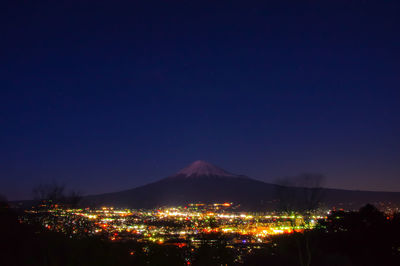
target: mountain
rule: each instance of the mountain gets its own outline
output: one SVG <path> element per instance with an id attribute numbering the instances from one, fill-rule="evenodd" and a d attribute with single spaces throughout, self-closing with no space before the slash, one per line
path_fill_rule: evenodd
<path id="1" fill-rule="evenodd" d="M 155 182 L 139 187 L 119 192 L 90 196 L 86 197 L 85 201 L 98 206 L 100 205 L 137 208 L 151 208 L 159 206 L 174 205 L 181 205 L 198 202 L 209 203 L 233 202 L 240 203 L 245 206 L 257 202 L 263 205 L 268 203 L 263 200 L 270 198 L 265 196 L 274 194 L 276 189 L 276 185 L 269 184 L 241 175 L 231 173 L 210 163 L 199 160 L 182 169 L 175 174 Z"/>
<path id="2" fill-rule="evenodd" d="M 210 163 L 198 160 L 173 175 L 160 180 L 156 182 L 135 188 L 118 192 L 98 195 L 94 195 L 85 197 L 84 203 L 96 206 L 109 206 L 133 208 L 152 208 L 162 206 L 174 206 L 197 202 L 210 203 L 234 202 L 236 204 L 240 204 L 242 208 L 252 210 L 270 210 L 276 208 L 279 197 L 278 195 L 285 187 L 256 180 L 243 175 L 239 175 L 231 173 Z M 400 204 L 400 193 L 359 191 L 355 191 L 334 189 L 324 189 L 323 192 L 325 203 L 330 206 L 339 205 L 343 202 L 343 207 L 352 206 L 356 208 L 364 203 L 391 202 Z M 293 193 L 302 194 L 302 188 L 301 187 L 291 188 Z"/>

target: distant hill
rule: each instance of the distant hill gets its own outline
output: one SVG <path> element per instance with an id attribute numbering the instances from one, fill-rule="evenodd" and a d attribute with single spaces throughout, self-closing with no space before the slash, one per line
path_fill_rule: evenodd
<path id="1" fill-rule="evenodd" d="M 232 174 L 216 166 L 204 161 L 196 161 L 177 173 L 177 174 L 143 186 L 119 192 L 88 196 L 84 200 L 84 204 L 99 206 L 109 206 L 133 208 L 152 208 L 162 206 L 174 206 L 197 202 L 210 203 L 234 202 L 236 204 L 240 204 L 243 209 L 256 210 L 270 210 L 276 208 L 279 198 L 277 193 L 282 187 L 275 184 L 270 184 L 241 175 Z M 330 207 L 335 206 L 349 208 L 357 208 L 365 203 L 389 202 L 400 204 L 400 193 L 394 192 L 379 192 L 357 191 L 334 189 L 323 189 L 323 202 Z"/>

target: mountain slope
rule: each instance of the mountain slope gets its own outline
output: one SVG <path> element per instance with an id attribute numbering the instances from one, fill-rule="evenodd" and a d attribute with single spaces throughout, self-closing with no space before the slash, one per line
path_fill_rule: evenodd
<path id="1" fill-rule="evenodd" d="M 204 161 L 195 161 L 195 162 L 171 176 L 150 184 L 136 188 L 114 193 L 110 193 L 86 197 L 87 202 L 97 205 L 109 205 L 121 207 L 140 208 L 151 208 L 159 206 L 174 205 L 182 205 L 197 202 L 209 203 L 222 202 L 233 202 L 242 204 L 243 206 L 252 205 L 256 202 L 261 206 L 270 204 L 266 200 L 275 198 L 266 196 L 267 195 L 274 195 L 276 190 L 276 185 L 269 184 L 240 175 L 230 173 L 216 166 Z"/>
<path id="2" fill-rule="evenodd" d="M 119 192 L 89 196 L 85 198 L 85 202 L 98 206 L 108 206 L 138 208 L 152 208 L 162 206 L 184 205 L 190 203 L 200 202 L 205 203 L 212 203 L 233 202 L 241 205 L 244 209 L 261 210 L 270 210 L 276 207 L 278 198 L 278 192 L 282 187 L 274 184 L 270 184 L 243 176 L 230 173 L 218 167 L 203 161 L 196 161 L 176 174 L 153 183 L 143 186 Z M 389 202 L 400 203 L 400 193 L 380 192 L 356 191 L 333 189 L 323 189 L 324 200 L 327 205 L 332 206 L 345 203 L 347 207 L 352 206 L 356 208 L 364 203 Z M 301 194 L 301 188 L 295 188 L 294 191 L 298 190 Z"/>

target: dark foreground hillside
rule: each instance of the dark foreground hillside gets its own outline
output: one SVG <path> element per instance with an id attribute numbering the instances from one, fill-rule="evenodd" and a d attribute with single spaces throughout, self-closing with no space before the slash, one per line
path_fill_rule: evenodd
<path id="1" fill-rule="evenodd" d="M 39 226 L 23 224 L 19 222 L 16 214 L 3 204 L 0 211 L 0 265 L 41 265 L 45 266 L 72 265 L 220 265 L 313 265 L 344 265 L 353 266 L 400 265 L 400 218 L 398 214 L 388 218 L 371 205 L 364 206 L 359 212 L 333 212 L 327 221 L 320 223 L 317 229 L 301 234 L 282 235 L 274 238 L 262 248 L 254 249 L 247 247 L 242 248 L 245 252 L 238 256 L 233 249 L 226 247 L 223 235 L 209 235 L 208 237 L 217 240 L 209 244 L 205 243 L 196 250 L 169 245 L 148 244 L 135 242 L 113 242 L 96 238 L 68 238 L 61 234 L 50 232 Z"/>

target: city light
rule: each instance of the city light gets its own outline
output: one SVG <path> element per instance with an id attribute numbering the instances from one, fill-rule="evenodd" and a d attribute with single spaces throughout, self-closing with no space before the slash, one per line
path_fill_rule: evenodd
<path id="1" fill-rule="evenodd" d="M 304 221 L 303 216 L 272 213 L 248 213 L 235 211 L 233 203 L 221 203 L 207 204 L 193 203 L 186 206 L 160 208 L 149 210 L 115 209 L 111 207 L 104 207 L 96 209 L 52 209 L 44 212 L 31 210 L 27 212 L 33 215 L 49 230 L 62 232 L 71 236 L 98 235 L 113 241 L 133 240 L 141 242 L 148 242 L 161 244 L 173 242 L 181 245 L 190 243 L 197 247 L 204 234 L 221 234 L 228 238 L 229 245 L 238 244 L 244 244 L 265 243 L 269 241 L 269 236 L 298 232 L 314 227 L 318 219 L 323 219 L 323 216 L 310 216 L 309 222 Z"/>

